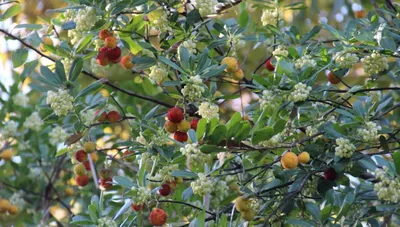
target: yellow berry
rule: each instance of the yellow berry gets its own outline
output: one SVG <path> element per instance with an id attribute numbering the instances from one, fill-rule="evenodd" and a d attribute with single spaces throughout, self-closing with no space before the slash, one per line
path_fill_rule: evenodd
<path id="1" fill-rule="evenodd" d="M 86 174 L 86 169 L 84 165 L 85 164 L 80 163 L 74 166 L 74 173 L 79 176 L 87 175 Z"/>
<path id="2" fill-rule="evenodd" d="M 0 199 L 0 213 L 5 213 L 9 208 L 10 204 L 8 200 L 4 199 Z"/>
<path id="3" fill-rule="evenodd" d="M 231 73 L 236 72 L 239 68 L 239 64 L 237 60 L 235 58 L 231 57 L 226 57 L 221 61 L 221 65 L 226 65 L 225 71 Z"/>
<path id="4" fill-rule="evenodd" d="M 255 216 L 255 212 L 253 211 L 249 211 L 245 212 L 242 212 L 241 215 L 243 219 L 247 221 L 251 221 L 253 220 Z"/>
<path id="5" fill-rule="evenodd" d="M 301 152 L 298 156 L 298 158 L 299 162 L 303 164 L 307 164 L 310 160 L 310 156 L 308 152 Z"/>
<path id="6" fill-rule="evenodd" d="M 190 127 L 190 122 L 186 120 L 184 120 L 180 121 L 177 125 L 177 127 L 178 131 L 183 132 L 185 132 L 189 131 Z"/>
<path id="7" fill-rule="evenodd" d="M 18 213 L 19 211 L 18 207 L 14 205 L 10 205 L 12 206 L 9 206 L 8 211 L 9 214 L 14 215 Z"/>
<path id="8" fill-rule="evenodd" d="M 288 151 L 290 152 L 286 152 L 281 158 L 281 164 L 284 169 L 295 169 L 298 165 L 298 159 L 297 155 L 292 152 Z"/>
<path id="9" fill-rule="evenodd" d="M 5 160 L 6 161 L 10 161 L 12 159 L 13 153 L 11 149 L 8 149 L 4 150 L 1 154 L 1 158 Z"/>
<path id="10" fill-rule="evenodd" d="M 235 80 L 239 81 L 243 79 L 244 75 L 244 74 L 242 69 L 238 69 L 236 72 L 232 73 L 232 78 Z"/>
<path id="11" fill-rule="evenodd" d="M 95 151 L 96 150 L 96 146 L 95 143 L 91 142 L 86 142 L 84 145 L 84 151 L 88 153 L 91 153 Z"/>
<path id="12" fill-rule="evenodd" d="M 246 212 L 250 210 L 250 201 L 242 196 L 236 199 L 236 207 L 235 207 L 237 211 L 242 212 Z"/>

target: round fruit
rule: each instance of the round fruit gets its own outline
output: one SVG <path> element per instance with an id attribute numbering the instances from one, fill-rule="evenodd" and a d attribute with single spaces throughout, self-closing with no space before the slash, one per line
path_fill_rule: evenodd
<path id="1" fill-rule="evenodd" d="M 100 31 L 99 34 L 99 38 L 104 41 L 105 39 L 112 36 L 112 33 L 105 29 L 104 29 Z"/>
<path id="2" fill-rule="evenodd" d="M 90 162 L 88 161 L 84 162 L 83 161 L 83 165 L 84 165 L 86 170 L 89 171 L 91 170 Z"/>
<path id="3" fill-rule="evenodd" d="M 359 10 L 354 12 L 356 18 L 364 18 L 365 16 L 365 11 L 363 10 Z"/>
<path id="4" fill-rule="evenodd" d="M 131 63 L 132 57 L 129 55 L 127 55 L 121 58 L 121 64 L 124 69 L 130 69 L 134 66 L 132 62 Z"/>
<path id="5" fill-rule="evenodd" d="M 172 107 L 174 108 L 170 108 L 167 114 L 167 116 L 168 120 L 174 123 L 178 123 L 184 119 L 184 113 L 182 109 L 178 107 Z"/>
<path id="6" fill-rule="evenodd" d="M 178 131 L 174 133 L 174 139 L 180 142 L 186 142 L 188 140 L 188 136 L 186 132 L 180 132 Z"/>
<path id="7" fill-rule="evenodd" d="M 18 207 L 15 205 L 11 205 L 10 207 L 9 205 L 8 212 L 9 214 L 14 215 L 18 213 L 19 211 Z"/>
<path id="8" fill-rule="evenodd" d="M 275 69 L 274 65 L 272 65 L 272 58 L 270 58 L 266 61 L 265 66 L 265 68 L 270 71 L 274 71 Z"/>
<path id="9" fill-rule="evenodd" d="M 166 121 L 164 127 L 165 130 L 170 133 L 175 133 L 178 129 L 177 124 L 170 121 Z"/>
<path id="10" fill-rule="evenodd" d="M 183 120 L 177 124 L 177 127 L 178 131 L 182 132 L 186 132 L 189 131 L 190 127 L 191 129 L 190 124 L 190 122 L 186 120 Z"/>
<path id="11" fill-rule="evenodd" d="M 8 209 L 10 205 L 9 201 L 5 199 L 0 199 L 0 213 L 5 213 Z"/>
<path id="12" fill-rule="evenodd" d="M 109 178 L 100 179 L 100 184 L 99 184 L 102 189 L 105 190 L 106 190 L 112 187 L 113 186 L 112 179 L 111 177 L 107 177 Z"/>
<path id="13" fill-rule="evenodd" d="M 84 164 L 80 163 L 74 166 L 74 172 L 77 176 L 81 176 L 86 175 L 87 172 Z"/>
<path id="14" fill-rule="evenodd" d="M 237 211 L 241 212 L 245 212 L 250 211 L 250 201 L 242 196 L 236 199 L 236 205 L 235 207 Z"/>
<path id="15" fill-rule="evenodd" d="M 150 223 L 154 226 L 161 226 L 165 224 L 167 220 L 167 216 L 165 211 L 159 208 L 155 208 L 150 212 L 149 217 L 149 219 Z"/>
<path id="16" fill-rule="evenodd" d="M 131 206 L 132 210 L 137 211 L 137 212 L 143 210 L 144 205 L 142 204 L 132 204 Z"/>
<path id="17" fill-rule="evenodd" d="M 111 111 L 107 114 L 107 118 L 110 123 L 116 123 L 120 121 L 121 120 L 121 116 L 120 116 L 119 112 L 115 111 Z"/>
<path id="18" fill-rule="evenodd" d="M 96 147 L 95 143 L 91 142 L 86 142 L 84 145 L 84 151 L 87 153 L 91 153 L 95 151 L 96 149 Z"/>
<path id="19" fill-rule="evenodd" d="M 244 74 L 242 69 L 238 69 L 236 72 L 232 73 L 232 78 L 235 80 L 239 81 L 243 79 L 244 78 Z"/>
<path id="20" fill-rule="evenodd" d="M 78 150 L 75 154 L 74 156 L 77 161 L 80 162 L 84 162 L 88 160 L 88 157 L 87 153 L 83 150 Z"/>
<path id="21" fill-rule="evenodd" d="M 241 215 L 243 219 L 247 221 L 251 221 L 253 220 L 255 216 L 255 212 L 253 211 L 249 211 L 245 212 L 242 212 Z"/>
<path id="22" fill-rule="evenodd" d="M 333 181 L 336 180 L 337 174 L 335 170 L 336 169 L 330 168 L 329 168 L 325 170 L 324 173 L 324 178 L 329 181 Z"/>
<path id="23" fill-rule="evenodd" d="M 334 72 L 329 72 L 328 77 L 328 81 L 332 84 L 337 84 L 341 82 L 341 80 L 332 73 Z"/>
<path id="24" fill-rule="evenodd" d="M 66 196 L 72 196 L 74 193 L 74 191 L 72 187 L 69 187 L 65 188 L 64 192 Z"/>
<path id="25" fill-rule="evenodd" d="M 168 184 L 171 190 L 172 191 L 176 189 L 177 183 L 176 179 L 173 181 L 169 181 L 165 183 Z"/>
<path id="26" fill-rule="evenodd" d="M 109 49 L 107 50 L 106 55 L 108 59 L 114 63 L 116 63 L 120 62 L 121 58 L 120 59 L 121 55 L 121 49 L 118 47 L 114 47 L 116 48 Z"/>
<path id="27" fill-rule="evenodd" d="M 123 156 L 125 160 L 125 161 L 130 162 L 131 162 L 135 161 L 136 157 L 135 153 L 128 150 L 126 150 L 125 152 L 124 150 Z"/>
<path id="28" fill-rule="evenodd" d="M 111 175 L 111 171 L 108 169 L 102 169 L 100 172 L 100 178 L 105 179 L 110 177 Z"/>
<path id="29" fill-rule="evenodd" d="M 96 163 L 98 159 L 98 154 L 95 152 L 94 152 L 90 154 L 92 159 L 93 163 Z"/>
<path id="30" fill-rule="evenodd" d="M 75 180 L 76 180 L 77 185 L 82 187 L 87 185 L 89 181 L 88 175 L 84 175 L 82 176 L 76 176 Z"/>
<path id="31" fill-rule="evenodd" d="M 191 130 L 192 129 L 196 131 L 197 130 L 197 126 L 200 119 L 196 118 L 194 120 L 193 118 L 191 122 L 190 123 Z"/>
<path id="32" fill-rule="evenodd" d="M 160 195 L 164 196 L 168 196 L 171 192 L 171 187 L 167 184 L 163 184 L 159 190 L 160 191 L 158 191 Z"/>
<path id="33" fill-rule="evenodd" d="M 117 40 L 114 36 L 110 36 L 106 38 L 105 39 L 105 46 L 108 48 L 112 48 L 110 49 L 117 47 Z"/>
<path id="34" fill-rule="evenodd" d="M 284 169 L 295 169 L 298 165 L 298 159 L 297 155 L 292 152 L 288 151 L 290 152 L 286 152 L 281 158 L 281 164 Z"/>
<path id="35" fill-rule="evenodd" d="M 10 161 L 12 159 L 13 155 L 13 153 L 11 149 L 8 149 L 4 150 L 1 154 L 1 158 L 6 161 Z"/>
<path id="36" fill-rule="evenodd" d="M 229 73 L 233 73 L 237 71 L 239 68 L 239 63 L 236 58 L 230 57 L 226 57 L 222 59 L 221 64 L 222 65 L 226 65 L 225 71 Z"/>
<path id="37" fill-rule="evenodd" d="M 100 122 L 105 122 L 107 119 L 107 113 L 104 111 L 103 111 L 100 113 L 101 110 L 96 110 L 95 115 L 97 117 L 97 121 Z"/>
<path id="38" fill-rule="evenodd" d="M 301 152 L 298 156 L 298 161 L 303 164 L 307 164 L 310 160 L 310 156 L 308 152 Z"/>
<path id="39" fill-rule="evenodd" d="M 102 66 L 107 66 L 109 64 L 109 60 L 105 52 L 101 52 L 97 55 L 96 60 L 97 64 L 101 65 Z"/>

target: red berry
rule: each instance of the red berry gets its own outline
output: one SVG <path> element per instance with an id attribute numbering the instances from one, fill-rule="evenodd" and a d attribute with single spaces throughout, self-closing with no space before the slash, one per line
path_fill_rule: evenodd
<path id="1" fill-rule="evenodd" d="M 89 161 L 87 161 L 83 162 L 84 165 L 86 170 L 89 171 L 91 170 L 90 163 Z"/>
<path id="2" fill-rule="evenodd" d="M 333 72 L 329 72 L 328 77 L 328 81 L 332 84 L 337 84 L 341 82 L 341 80 L 337 77 L 335 76 Z"/>
<path id="3" fill-rule="evenodd" d="M 159 208 L 154 208 L 149 215 L 149 219 L 150 223 L 154 226 L 161 226 L 165 224 L 167 220 L 167 216 L 165 211 Z"/>
<path id="4" fill-rule="evenodd" d="M 184 119 L 184 113 L 182 109 L 178 107 L 174 107 L 168 110 L 167 116 L 168 120 L 174 123 L 178 123 Z"/>
<path id="5" fill-rule="evenodd" d="M 106 54 L 107 53 L 101 52 L 97 55 L 96 60 L 96 61 L 99 65 L 104 66 L 108 65 L 109 64 L 109 60 Z"/>
<path id="6" fill-rule="evenodd" d="M 162 185 L 158 192 L 159 192 L 159 194 L 163 196 L 167 196 L 171 193 L 171 189 L 170 185 L 166 184 L 162 184 Z"/>
<path id="7" fill-rule="evenodd" d="M 265 66 L 265 68 L 270 71 L 274 71 L 275 69 L 275 68 L 272 64 L 271 62 L 272 58 L 270 58 L 266 61 Z"/>
<path id="8" fill-rule="evenodd" d="M 336 169 L 330 168 L 329 168 L 325 170 L 324 173 L 324 178 L 329 181 L 334 181 L 336 179 L 337 175 L 336 171 L 334 170 Z"/>
<path id="9" fill-rule="evenodd" d="M 114 123 L 115 123 L 121 120 L 121 118 L 120 114 L 116 111 L 111 111 L 107 114 L 107 118 L 109 122 Z"/>
<path id="10" fill-rule="evenodd" d="M 119 62 L 120 61 L 121 53 L 121 49 L 118 47 L 116 47 L 112 49 L 107 49 L 106 55 L 110 61 L 114 62 L 115 63 Z"/>
<path id="11" fill-rule="evenodd" d="M 180 142 L 186 142 L 188 140 L 188 136 L 186 132 L 182 132 L 178 131 L 174 133 L 174 139 Z"/>
<path id="12" fill-rule="evenodd" d="M 191 130 L 192 129 L 196 131 L 197 130 L 197 126 L 200 119 L 196 118 L 194 120 L 193 118 L 191 122 L 190 123 Z"/>
<path id="13" fill-rule="evenodd" d="M 107 113 L 104 111 L 103 110 L 100 114 L 100 110 L 96 110 L 95 115 L 97 117 L 97 121 L 100 122 L 105 122 L 107 119 Z"/>
<path id="14" fill-rule="evenodd" d="M 83 150 L 78 150 L 75 154 L 74 156 L 77 161 L 80 162 L 86 162 L 88 159 L 87 153 Z"/>
<path id="15" fill-rule="evenodd" d="M 84 175 L 82 176 L 76 176 L 75 180 L 76 180 L 77 185 L 82 187 L 88 184 L 89 180 L 88 175 Z"/>
<path id="16" fill-rule="evenodd" d="M 100 184 L 99 184 L 102 189 L 106 190 L 112 187 L 113 186 L 112 182 L 112 178 L 111 177 L 107 177 L 109 178 L 100 179 Z"/>
<path id="17" fill-rule="evenodd" d="M 105 43 L 104 43 L 106 47 L 110 48 L 114 48 L 117 47 L 117 43 L 118 43 L 117 39 L 113 36 L 110 36 L 104 39 Z"/>
<path id="18" fill-rule="evenodd" d="M 132 210 L 137 211 L 141 211 L 143 209 L 144 205 L 142 204 L 132 204 L 131 206 Z"/>
<path id="19" fill-rule="evenodd" d="M 111 174 L 111 171 L 108 169 L 102 169 L 100 172 L 100 178 L 105 179 L 109 178 Z"/>

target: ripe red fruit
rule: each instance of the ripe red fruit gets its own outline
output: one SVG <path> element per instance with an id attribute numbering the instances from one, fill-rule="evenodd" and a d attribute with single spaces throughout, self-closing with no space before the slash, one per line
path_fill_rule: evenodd
<path id="1" fill-rule="evenodd" d="M 131 63 L 132 57 L 129 55 L 127 55 L 121 58 L 121 63 L 122 67 L 126 69 L 130 69 L 134 66 L 132 62 Z"/>
<path id="2" fill-rule="evenodd" d="M 88 175 L 84 175 L 82 176 L 76 176 L 75 180 L 76 180 L 77 185 L 82 187 L 88 184 L 89 180 Z"/>
<path id="3" fill-rule="evenodd" d="M 170 185 L 166 184 L 162 184 L 161 187 L 158 192 L 159 192 L 159 194 L 163 196 L 167 196 L 171 193 L 171 189 Z"/>
<path id="4" fill-rule="evenodd" d="M 107 118 L 109 122 L 114 123 L 115 123 L 121 120 L 121 118 L 120 114 L 116 111 L 111 111 L 107 114 Z"/>
<path id="5" fill-rule="evenodd" d="M 100 183 L 99 184 L 102 189 L 106 190 L 112 187 L 113 186 L 112 182 L 112 178 L 111 177 L 107 177 L 109 178 L 100 179 Z"/>
<path id="6" fill-rule="evenodd" d="M 336 169 L 330 168 L 329 168 L 325 170 L 324 173 L 324 178 L 329 181 L 334 181 L 336 179 L 337 175 L 336 171 L 334 170 Z"/>
<path id="7" fill-rule="evenodd" d="M 131 206 L 132 210 L 137 211 L 141 211 L 143 209 L 144 205 L 142 204 L 132 204 Z"/>
<path id="8" fill-rule="evenodd" d="M 99 65 L 103 66 L 107 66 L 109 64 L 109 60 L 105 52 L 101 52 L 97 55 L 96 60 L 96 61 Z"/>
<path id="9" fill-rule="evenodd" d="M 161 226 L 165 224 L 167 220 L 167 216 L 165 211 L 159 208 L 154 208 L 149 215 L 149 219 L 150 223 L 154 226 Z"/>
<path id="10" fill-rule="evenodd" d="M 270 71 L 274 71 L 275 69 L 275 68 L 272 64 L 271 62 L 272 58 L 270 58 L 266 61 L 265 66 L 265 68 Z"/>
<path id="11" fill-rule="evenodd" d="M 186 132 L 180 132 L 178 131 L 174 133 L 174 139 L 180 142 L 186 142 L 188 140 L 188 136 Z"/>
<path id="12" fill-rule="evenodd" d="M 197 126 L 200 119 L 196 118 L 194 120 L 193 118 L 191 122 L 190 123 L 191 130 L 192 129 L 196 131 L 197 130 Z"/>
<path id="13" fill-rule="evenodd" d="M 328 81 L 332 84 L 337 84 L 341 82 L 341 80 L 332 73 L 334 72 L 329 72 L 328 77 Z"/>
<path id="14" fill-rule="evenodd" d="M 80 162 L 86 162 L 88 159 L 87 153 L 83 150 L 78 150 L 75 154 L 74 156 L 77 161 Z"/>
<path id="15" fill-rule="evenodd" d="M 89 161 L 85 161 L 84 163 L 83 161 L 83 165 L 84 165 L 86 170 L 89 171 L 91 170 L 90 163 Z"/>
<path id="16" fill-rule="evenodd" d="M 107 113 L 104 111 L 103 110 L 100 114 L 100 110 L 96 110 L 95 112 L 95 116 L 98 117 L 97 120 L 99 122 L 105 122 L 107 119 Z"/>
<path id="17" fill-rule="evenodd" d="M 112 49 L 108 49 L 106 52 L 106 55 L 109 60 L 115 63 L 118 63 L 120 61 L 121 53 L 121 49 L 118 47 L 116 47 Z"/>
<path id="18" fill-rule="evenodd" d="M 111 32 L 107 31 L 109 30 L 104 29 L 100 31 L 99 34 L 99 38 L 104 41 L 105 39 L 112 36 Z"/>
<path id="19" fill-rule="evenodd" d="M 174 108 L 170 108 L 167 114 L 167 116 L 168 120 L 174 123 L 178 123 L 184 119 L 184 113 L 182 109 L 178 107 L 172 107 Z"/>

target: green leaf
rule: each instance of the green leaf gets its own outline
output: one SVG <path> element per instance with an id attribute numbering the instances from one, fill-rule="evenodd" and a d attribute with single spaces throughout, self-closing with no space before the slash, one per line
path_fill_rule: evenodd
<path id="1" fill-rule="evenodd" d="M 129 201 L 128 199 L 125 203 L 117 213 L 114 217 L 113 220 L 115 220 L 127 211 L 130 207 L 133 202 L 130 198 Z"/>
<path id="2" fill-rule="evenodd" d="M 241 120 L 239 129 L 234 136 L 234 141 L 237 143 L 241 142 L 241 141 L 246 139 L 248 137 L 251 130 L 251 125 L 249 121 L 242 121 Z"/>
<path id="3" fill-rule="evenodd" d="M 224 125 L 218 125 L 212 132 L 209 138 L 212 144 L 217 144 L 225 139 L 226 139 L 227 131 L 226 126 Z"/>
<path id="4" fill-rule="evenodd" d="M 96 81 L 83 89 L 79 92 L 75 98 L 75 100 L 78 98 L 88 94 L 89 93 L 100 89 L 103 85 L 103 80 L 98 80 Z"/>
<path id="5" fill-rule="evenodd" d="M 326 23 L 321 21 L 320 23 L 321 23 L 323 27 L 329 31 L 332 35 L 339 39 L 343 39 L 343 36 L 334 28 Z"/>
<path id="6" fill-rule="evenodd" d="M 310 221 L 301 220 L 293 219 L 287 219 L 286 222 L 286 224 L 289 224 L 291 226 L 297 226 L 312 227 L 316 226 L 315 223 L 314 223 Z"/>
<path id="7" fill-rule="evenodd" d="M 328 204 L 330 205 L 327 205 L 321 210 L 320 217 L 321 222 L 324 223 L 329 217 L 331 213 L 332 209 L 332 205 Z"/>
<path id="8" fill-rule="evenodd" d="M 196 133 L 197 132 L 192 129 L 191 128 L 188 132 L 188 135 L 190 139 L 193 143 L 197 143 Z"/>
<path id="9" fill-rule="evenodd" d="M 392 155 L 394 162 L 397 174 L 399 174 L 400 176 L 400 153 L 398 150 L 396 153 L 395 151 Z"/>
<path id="10" fill-rule="evenodd" d="M 310 213 L 314 220 L 320 222 L 320 211 L 318 207 L 318 206 L 313 203 L 306 203 L 305 205 L 308 212 Z"/>
<path id="11" fill-rule="evenodd" d="M 300 39 L 300 44 L 304 44 L 305 43 L 319 33 L 322 28 L 321 26 L 314 26 L 311 30 Z"/>
<path id="12" fill-rule="evenodd" d="M 83 68 L 83 59 L 79 57 L 73 61 L 73 62 L 70 69 L 69 76 L 69 80 L 73 82 L 78 78 L 78 76 L 81 72 Z"/>
<path id="13" fill-rule="evenodd" d="M 263 141 L 265 141 L 269 139 L 274 135 L 274 131 L 273 127 L 268 126 L 264 128 L 254 131 L 252 138 L 252 144 L 257 144 Z"/>
<path id="14" fill-rule="evenodd" d="M 0 21 L 3 21 L 7 19 L 16 15 L 21 12 L 22 8 L 20 4 L 15 4 L 13 5 L 6 10 L 1 16 L 0 14 Z"/>
<path id="15" fill-rule="evenodd" d="M 226 124 L 225 124 L 228 131 L 228 134 L 232 133 L 229 131 L 240 122 L 242 118 L 240 112 L 236 112 Z"/>
<path id="16" fill-rule="evenodd" d="M 182 196 L 182 200 L 186 201 L 188 199 L 193 195 L 193 192 L 192 187 L 189 187 L 183 191 Z"/>
<path id="17" fill-rule="evenodd" d="M 129 178 L 121 176 L 116 176 L 112 178 L 114 179 L 113 180 L 116 184 L 121 186 L 125 188 L 131 189 L 131 188 L 136 186 Z"/>
<path id="18" fill-rule="evenodd" d="M 121 41 L 123 42 L 124 46 L 128 48 L 133 55 L 135 55 L 139 53 L 143 48 L 135 41 L 133 40 L 128 36 L 121 36 Z"/>
<path id="19" fill-rule="evenodd" d="M 159 56 L 158 59 L 162 62 L 166 64 L 172 68 L 177 70 L 182 73 L 185 73 L 185 71 L 173 62 L 167 58 L 166 58 L 163 56 Z"/>
<path id="20" fill-rule="evenodd" d="M 38 30 L 43 28 L 44 27 L 40 24 L 20 24 L 16 26 L 15 25 L 15 29 L 19 28 L 23 28 L 33 30 Z"/>
<path id="21" fill-rule="evenodd" d="M 241 13 L 239 19 L 239 25 L 243 28 L 245 28 L 247 25 L 250 19 L 248 12 L 248 10 L 246 8 L 245 2 L 242 2 L 241 6 L 243 6 L 244 4 L 244 6 L 241 11 Z"/>
<path id="22" fill-rule="evenodd" d="M 22 49 L 18 49 L 13 53 L 12 58 L 13 66 L 14 68 L 18 68 L 20 66 L 24 64 L 27 59 L 28 55 L 28 50 L 25 48 L 20 48 Z"/>
<path id="23" fill-rule="evenodd" d="M 81 52 L 91 41 L 94 36 L 95 35 L 89 34 L 91 35 L 88 35 L 80 40 L 75 46 L 74 52 L 77 53 Z"/>
<path id="24" fill-rule="evenodd" d="M 90 217 L 93 222 L 96 222 L 98 220 L 97 211 L 97 207 L 94 205 L 92 204 L 88 206 L 88 212 Z"/>
<path id="25" fill-rule="evenodd" d="M 30 76 L 30 74 L 34 71 L 38 64 L 38 60 L 34 60 L 29 62 L 28 62 L 24 64 L 24 68 L 22 72 L 19 76 L 20 81 L 23 82 L 26 78 L 26 77 Z"/>
<path id="26" fill-rule="evenodd" d="M 207 121 L 207 120 L 203 118 L 199 120 L 197 127 L 196 134 L 197 140 L 201 140 L 203 137 L 206 131 Z"/>
<path id="27" fill-rule="evenodd" d="M 68 148 L 67 147 L 62 149 L 61 149 L 57 151 L 56 156 L 57 157 L 62 155 L 66 153 L 67 151 L 68 153 Z"/>
<path id="28" fill-rule="evenodd" d="M 197 218 L 198 220 L 198 225 L 196 226 L 203 227 L 205 226 L 205 220 L 206 214 L 204 206 L 203 209 L 200 213 Z"/>
<path id="29" fill-rule="evenodd" d="M 194 178 L 192 177 L 196 178 L 197 176 L 197 174 L 189 171 L 183 170 L 174 170 L 171 174 L 172 176 L 177 177 L 187 177 Z"/>
<path id="30" fill-rule="evenodd" d="M 340 220 L 341 217 L 346 215 L 350 209 L 351 204 L 354 202 L 355 198 L 355 194 L 353 192 L 349 192 L 344 199 L 343 203 L 342 204 L 341 208 L 335 220 L 336 221 Z"/>
<path id="31" fill-rule="evenodd" d="M 63 64 L 61 63 L 62 62 L 57 60 L 56 63 L 56 73 L 61 81 L 64 82 L 68 79 L 66 79 L 65 70 Z"/>
<path id="32" fill-rule="evenodd" d="M 227 151 L 225 149 L 219 146 L 213 145 L 205 144 L 200 147 L 200 151 L 207 154 L 221 152 Z"/>
<path id="33" fill-rule="evenodd" d="M 72 225 L 92 225 L 96 223 L 86 217 L 82 216 L 78 216 L 80 215 L 73 217 L 71 222 L 69 223 Z"/>

